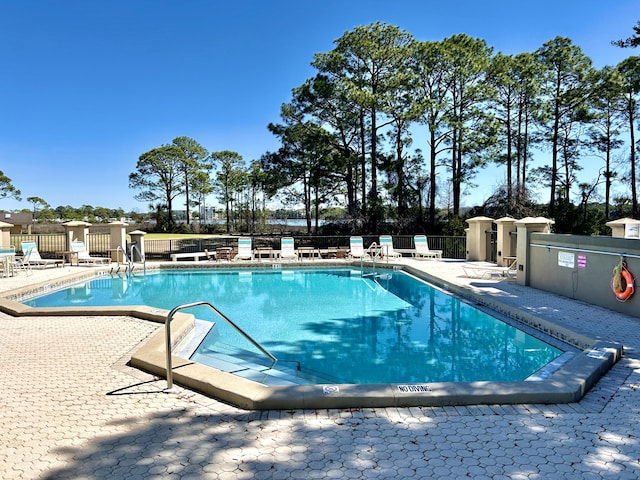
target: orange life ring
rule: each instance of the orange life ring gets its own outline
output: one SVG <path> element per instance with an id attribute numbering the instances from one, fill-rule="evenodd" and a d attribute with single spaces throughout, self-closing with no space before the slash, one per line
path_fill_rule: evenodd
<path id="1" fill-rule="evenodd" d="M 626 286 L 624 290 L 617 290 L 613 285 L 613 279 L 612 282 L 612 289 L 617 299 L 621 301 L 625 301 L 630 298 L 634 291 L 634 279 L 631 273 L 625 268 L 620 273 L 621 277 L 625 280 Z"/>

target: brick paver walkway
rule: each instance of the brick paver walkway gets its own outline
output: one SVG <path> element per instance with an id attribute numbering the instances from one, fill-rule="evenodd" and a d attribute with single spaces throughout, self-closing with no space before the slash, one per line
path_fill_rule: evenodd
<path id="1" fill-rule="evenodd" d="M 167 383 L 126 366 L 129 353 L 159 326 L 125 317 L 60 317 L 14 318 L 0 314 L 2 358 L 0 400 L 0 477 L 4 479 L 115 479 L 138 478 L 214 479 L 415 478 L 533 479 L 640 479 L 640 320 L 506 282 L 482 282 L 459 278 L 452 267 L 436 262 L 424 262 L 424 268 L 528 310 L 593 336 L 623 342 L 627 354 L 579 403 L 564 405 L 475 406 L 467 407 L 246 412 L 181 388 L 176 395 L 161 392 Z"/>

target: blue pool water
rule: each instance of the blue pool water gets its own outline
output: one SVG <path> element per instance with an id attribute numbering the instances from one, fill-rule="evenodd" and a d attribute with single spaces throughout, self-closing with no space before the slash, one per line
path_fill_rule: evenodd
<path id="1" fill-rule="evenodd" d="M 319 383 L 407 383 L 449 381 L 521 381 L 562 354 L 560 350 L 501 321 L 488 314 L 401 271 L 381 271 L 377 276 L 355 269 L 323 269 L 163 270 L 145 275 L 104 277 L 23 302 L 34 307 L 125 305 L 146 305 L 169 310 L 179 305 L 197 301 L 209 301 L 278 358 L 280 364 L 299 365 L 302 372 Z M 260 358 L 247 341 L 223 322 L 217 322 L 192 358 L 221 354 Z M 186 310 L 204 320 L 216 320 L 211 311 L 203 307 Z"/>

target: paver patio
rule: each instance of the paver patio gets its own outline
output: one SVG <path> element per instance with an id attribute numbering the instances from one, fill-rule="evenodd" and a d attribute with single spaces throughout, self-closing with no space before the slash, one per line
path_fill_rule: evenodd
<path id="1" fill-rule="evenodd" d="M 11 317 L 0 313 L 0 346 L 3 356 L 0 428 L 0 472 L 2 479 L 75 479 L 140 478 L 219 479 L 408 478 L 541 479 L 640 478 L 640 320 L 505 281 L 481 281 L 462 278 L 459 264 L 443 262 L 405 260 L 435 274 L 588 335 L 624 343 L 626 356 L 578 403 L 559 405 L 498 405 L 484 406 L 246 412 L 183 388 L 175 394 L 163 393 L 166 382 L 126 366 L 131 351 L 161 326 L 126 317 Z M 44 275 L 61 275 L 66 268 L 56 272 L 38 272 L 26 282 L 40 281 Z"/>

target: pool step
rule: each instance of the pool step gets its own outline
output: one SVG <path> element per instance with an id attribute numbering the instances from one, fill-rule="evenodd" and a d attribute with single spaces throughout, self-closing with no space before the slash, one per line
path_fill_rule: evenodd
<path id="1" fill-rule="evenodd" d="M 241 356 L 235 355 L 229 355 L 219 352 L 211 351 L 206 353 L 197 353 L 192 355 L 191 359 L 197 362 L 217 369 L 226 372 L 269 386 L 286 385 L 302 385 L 311 384 L 312 382 L 298 375 L 295 369 L 290 368 L 285 365 L 279 365 L 275 368 L 259 364 Z"/>
<path id="2" fill-rule="evenodd" d="M 196 320 L 194 329 L 180 343 L 174 350 L 175 354 L 183 358 L 188 358 L 199 363 L 245 378 L 270 386 L 283 385 L 301 385 L 317 383 L 316 379 L 310 379 L 296 371 L 295 367 L 288 367 L 289 362 L 278 363 L 275 368 L 252 360 L 254 355 L 249 352 L 245 355 L 239 354 L 226 354 L 222 352 L 213 350 L 197 353 L 198 348 L 204 339 L 211 331 L 216 324 L 212 322 Z"/>
<path id="3" fill-rule="evenodd" d="M 173 350 L 176 355 L 185 358 L 190 358 L 191 356 L 197 349 L 204 339 L 215 325 L 215 322 L 211 322 L 199 320 L 195 320 L 195 325 L 193 330 L 187 334 Z"/>
<path id="4" fill-rule="evenodd" d="M 544 380 L 548 378 L 556 371 L 569 361 L 575 357 L 575 352 L 564 352 L 564 353 L 525 379 L 525 381 L 540 381 Z"/>

